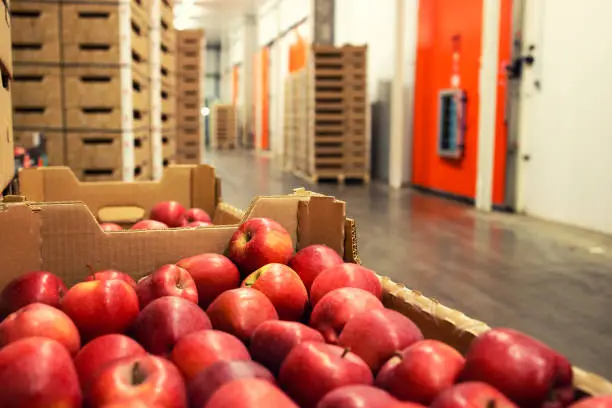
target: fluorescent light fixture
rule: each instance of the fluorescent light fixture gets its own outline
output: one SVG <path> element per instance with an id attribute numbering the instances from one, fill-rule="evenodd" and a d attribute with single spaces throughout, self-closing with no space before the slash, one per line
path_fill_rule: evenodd
<path id="1" fill-rule="evenodd" d="M 203 107 L 201 110 L 201 115 L 204 116 L 208 116 L 210 113 L 210 109 L 207 107 Z"/>

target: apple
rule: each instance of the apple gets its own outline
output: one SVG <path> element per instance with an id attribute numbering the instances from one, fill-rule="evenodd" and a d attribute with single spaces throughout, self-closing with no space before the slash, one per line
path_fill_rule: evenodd
<path id="1" fill-rule="evenodd" d="M 376 378 L 376 386 L 386 390 L 395 397 L 401 400 L 416 402 L 426 405 L 430 405 L 440 393 L 454 385 L 466 361 L 461 354 L 451 347 L 439 341 L 433 340 L 424 340 L 415 343 L 398 353 L 383 366 Z"/>
<path id="2" fill-rule="evenodd" d="M 232 334 L 245 343 L 248 343 L 253 333 L 260 324 L 269 320 L 278 320 L 278 315 L 271 301 L 262 293 L 254 289 L 248 288 L 239 288 L 224 292 L 215 299 L 206 310 L 211 320 L 212 326 L 216 329 Z"/>
<path id="3" fill-rule="evenodd" d="M 150 219 L 161 222 L 172 228 L 185 226 L 187 223 L 185 216 L 185 209 L 178 201 L 167 201 L 158 203 L 151 209 L 150 215 Z"/>
<path id="4" fill-rule="evenodd" d="M 78 378 L 70 355 L 66 348 L 58 342 L 52 339 L 39 337 L 29 337 L 14 342 L 0 349 L 0 384 L 2 384 L 1 407 L 22 407 L 35 408 L 48 407 L 81 408 L 82 398 Z"/>
<path id="5" fill-rule="evenodd" d="M 336 289 L 330 292 L 323 297 L 313 309 L 310 319 L 310 326 L 321 332 L 327 342 L 333 344 L 337 343 L 339 335 L 348 321 L 354 316 L 360 313 L 371 310 L 383 309 L 384 307 L 379 299 L 370 293 L 361 289 L 348 287 Z"/>
<path id="6" fill-rule="evenodd" d="M 113 270 L 102 270 L 104 271 L 93 272 L 85 279 L 86 281 L 99 280 L 122 280 L 124 281 L 134 288 L 136 288 L 136 281 L 129 275 L 125 273 L 119 271 Z"/>
<path id="7" fill-rule="evenodd" d="M 134 340 L 122 334 L 109 334 L 97 338 L 86 344 L 78 353 L 74 359 L 74 363 L 79 379 L 82 390 L 86 392 L 95 378 L 106 365 L 114 361 L 127 357 L 147 355 L 146 351 Z"/>
<path id="8" fill-rule="evenodd" d="M 289 266 L 298 274 L 305 286 L 308 292 L 310 292 L 312 284 L 317 276 L 322 272 L 327 269 L 344 263 L 342 257 L 334 250 L 324 245 L 310 245 L 300 250 L 293 256 L 289 262 Z"/>
<path id="9" fill-rule="evenodd" d="M 129 229 L 134 230 L 153 230 L 168 229 L 168 225 L 165 224 L 161 222 L 153 220 L 141 220 L 135 224 Z"/>
<path id="10" fill-rule="evenodd" d="M 31 303 L 43 303 L 54 307 L 59 308 L 61 299 L 67 291 L 65 284 L 59 277 L 49 272 L 43 271 L 33 271 L 22 275 L 8 283 L 4 288 L 0 294 L 0 310 L 3 317 L 8 315 Z"/>
<path id="11" fill-rule="evenodd" d="M 203 308 L 207 308 L 215 298 L 225 291 L 237 288 L 240 284 L 240 274 L 236 266 L 226 257 L 219 254 L 207 253 L 190 257 L 180 260 L 176 265 L 187 270 L 193 279 L 196 285 L 198 293 L 198 303 Z"/>
<path id="12" fill-rule="evenodd" d="M 298 275 L 289 267 L 283 264 L 276 263 L 272 263 L 263 266 L 248 276 L 242 283 L 242 287 L 248 287 L 258 290 L 268 297 L 274 306 L 281 320 L 286 320 L 299 321 L 304 314 L 308 301 L 308 294 L 304 285 Z"/>
<path id="13" fill-rule="evenodd" d="M 228 253 L 229 257 L 238 267 L 245 276 L 270 263 L 277 263 L 286 264 L 290 259 L 293 253 L 293 244 L 291 236 L 281 225 L 274 221 L 266 218 L 252 218 L 241 224 L 231 237 L 228 248 Z"/>
<path id="14" fill-rule="evenodd" d="M 199 222 L 204 222 L 208 223 L 212 225 L 211 217 L 209 216 L 207 212 L 199 208 L 192 208 L 187 210 L 184 215 L 186 220 L 188 223 Z"/>
<path id="15" fill-rule="evenodd" d="M 380 368 L 397 350 L 401 350 L 423 339 L 423 335 L 419 328 L 408 318 L 396 311 L 389 309 L 372 309 L 356 315 L 347 322 L 338 339 L 338 345 L 349 348 L 366 362 L 375 374 Z"/>
<path id="16" fill-rule="evenodd" d="M 279 389 L 268 381 L 257 378 L 246 378 L 228 382 L 216 391 L 204 408 L 260 408 L 264 407 L 285 408 L 299 408 L 292 400 Z"/>
<path id="17" fill-rule="evenodd" d="M 157 404 L 153 404 L 145 402 L 139 399 L 135 398 L 136 399 L 132 399 L 117 401 L 109 404 L 105 404 L 102 408 L 165 408 L 164 406 Z"/>
<path id="18" fill-rule="evenodd" d="M 194 221 L 185 225 L 185 227 L 194 228 L 211 226 L 213 225 L 212 223 L 203 221 Z"/>
<path id="19" fill-rule="evenodd" d="M 497 408 L 519 408 L 501 392 L 488 384 L 479 382 L 466 382 L 454 386 L 442 392 L 429 407 L 432 408 L 488 408 L 492 407 Z"/>
<path id="20" fill-rule="evenodd" d="M 163 296 L 174 296 L 183 298 L 194 303 L 198 303 L 198 295 L 196 285 L 188 271 L 176 265 L 168 264 L 160 267 L 150 275 L 140 280 L 137 284 L 136 291 L 141 309 L 145 307 L 152 301 Z"/>
<path id="21" fill-rule="evenodd" d="M 275 384 L 275 378 L 268 370 L 256 362 L 244 360 L 220 360 L 210 366 L 201 372 L 191 380 L 188 386 L 188 394 L 191 407 L 205 407 L 207 403 L 214 393 L 225 384 L 236 380 L 248 378 L 257 378 L 267 381 L 272 384 Z"/>
<path id="22" fill-rule="evenodd" d="M 110 363 L 100 372 L 91 385 L 87 399 L 93 408 L 103 407 L 107 404 L 133 399 L 137 399 L 148 404 L 162 406 L 166 408 L 187 408 L 186 387 L 179 371 L 172 363 L 161 357 L 150 355 L 142 355 L 123 358 Z"/>
<path id="23" fill-rule="evenodd" d="M 107 223 L 101 223 L 100 226 L 102 230 L 107 232 L 110 231 L 121 231 L 125 230 L 119 225 L 114 223 L 109 223 L 111 222 Z"/>
<path id="24" fill-rule="evenodd" d="M 316 407 L 321 408 L 388 408 L 399 402 L 399 401 L 386 392 L 378 388 L 367 385 L 351 385 L 343 387 L 337 388 L 325 395 L 319 402 Z"/>
<path id="25" fill-rule="evenodd" d="M 366 363 L 358 356 L 346 349 L 333 345 L 309 341 L 296 345 L 290 352 L 281 366 L 279 377 L 279 382 L 282 388 L 302 407 L 306 408 L 315 407 L 319 401 L 329 392 L 337 388 L 350 385 L 371 385 L 373 381 L 372 373 Z"/>
<path id="26" fill-rule="evenodd" d="M 480 381 L 492 385 L 519 406 L 524 407 L 540 406 L 545 402 L 558 403 L 562 406 L 568 405 L 574 400 L 572 368 L 568 360 L 546 345 L 516 330 L 503 328 L 496 328 L 488 331 L 480 335 L 472 344 L 466 356 L 465 366 L 460 376 L 461 381 Z"/>
<path id="27" fill-rule="evenodd" d="M 51 306 L 41 303 L 33 303 L 23 307 L 10 315 L 0 323 L 0 347 L 4 347 L 8 344 L 27 337 L 42 337 L 54 339 L 64 346 L 73 356 L 80 350 L 80 336 L 77 328 L 73 322 L 64 312 Z"/>
<path id="28" fill-rule="evenodd" d="M 138 298 L 134 289 L 127 282 L 120 280 L 95 280 L 78 283 L 67 292 L 62 301 L 62 309 L 73 321 L 79 330 L 82 339 L 86 342 L 101 335 L 115 333 L 124 333 L 135 320 L 139 313 Z"/>
<path id="29" fill-rule="evenodd" d="M 320 299 L 328 293 L 336 289 L 344 287 L 352 287 L 362 289 L 371 293 L 376 297 L 382 299 L 382 286 L 375 272 L 360 265 L 349 263 L 344 263 L 327 269 L 320 273 L 313 282 L 310 291 L 310 301 L 314 308 Z"/>
<path id="30" fill-rule="evenodd" d="M 262 364 L 269 369 L 276 375 L 279 371 L 282 364 L 286 357 L 294 346 L 306 341 L 316 341 L 324 343 L 325 341 L 322 335 L 316 330 L 298 322 L 294 322 L 275 320 L 270 320 L 260 324 L 254 332 L 251 338 L 249 348 L 252 358 Z"/>
<path id="31" fill-rule="evenodd" d="M 218 361 L 225 360 L 252 360 L 248 350 L 239 339 L 227 333 L 214 330 L 202 330 L 185 335 L 178 340 L 170 356 L 170 358 L 173 362 L 181 371 L 186 380 L 190 380 L 200 372 Z"/>
<path id="32" fill-rule="evenodd" d="M 140 313 L 134 325 L 133 335 L 136 340 L 150 353 L 163 356 L 171 353 L 177 341 L 183 336 L 201 330 L 207 330 L 212 328 L 211 323 L 206 313 L 194 303 L 179 297 L 171 296 L 165 296 L 157 299 L 148 304 Z"/>
<path id="33" fill-rule="evenodd" d="M 582 399 L 576 402 L 569 406 L 569 408 L 612 408 L 612 396 L 601 396 L 597 397 L 590 397 Z"/>

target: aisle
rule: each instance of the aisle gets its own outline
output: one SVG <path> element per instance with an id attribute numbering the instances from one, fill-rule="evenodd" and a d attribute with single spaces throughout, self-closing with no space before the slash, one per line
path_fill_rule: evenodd
<path id="1" fill-rule="evenodd" d="M 612 321 L 608 314 L 612 309 L 612 237 L 597 234 L 515 215 L 479 213 L 468 207 L 408 190 L 390 191 L 386 185 L 374 183 L 369 186 L 339 186 L 332 184 L 312 186 L 282 171 L 273 161 L 243 151 L 208 153 L 207 162 L 214 164 L 223 180 L 223 200 L 242 208 L 247 208 L 251 197 L 257 194 L 284 194 L 297 187 L 304 187 L 346 200 L 349 215 L 357 220 L 360 255 L 365 265 L 467 314 L 495 326 L 515 327 L 537 337 L 569 356 L 576 365 L 612 379 Z"/>

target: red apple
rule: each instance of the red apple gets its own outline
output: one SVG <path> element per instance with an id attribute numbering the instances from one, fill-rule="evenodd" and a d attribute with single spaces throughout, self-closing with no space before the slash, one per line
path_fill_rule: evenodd
<path id="1" fill-rule="evenodd" d="M 78 353 L 74 359 L 74 362 L 79 378 L 81 389 L 86 392 L 94 379 L 105 366 L 114 361 L 127 357 L 146 355 L 146 351 L 134 340 L 124 335 L 118 334 L 109 334 L 97 338 L 86 344 Z"/>
<path id="2" fill-rule="evenodd" d="M 316 341 L 324 343 L 324 338 L 318 331 L 303 324 L 296 322 L 273 320 L 269 320 L 259 325 L 251 337 L 249 349 L 254 360 L 258 361 L 277 375 L 284 360 L 294 346 L 306 341 Z"/>
<path id="3" fill-rule="evenodd" d="M 203 308 L 207 308 L 215 298 L 225 291 L 237 288 L 240 284 L 240 274 L 237 268 L 229 259 L 224 256 L 219 254 L 208 253 L 190 257 L 180 260 L 176 265 L 188 271 L 195 282 L 198 293 L 198 303 Z"/>
<path id="4" fill-rule="evenodd" d="M 345 263 L 327 269 L 319 274 L 312 284 L 310 292 L 310 301 L 314 308 L 322 297 L 335 289 L 345 287 L 350 287 L 362 289 L 371 293 L 376 297 L 382 299 L 382 286 L 376 274 L 372 271 L 360 265 L 349 263 Z"/>
<path id="5" fill-rule="evenodd" d="M 222 360 L 213 364 L 198 374 L 188 385 L 188 394 L 191 407 L 205 407 L 207 403 L 214 393 L 225 384 L 236 380 L 250 378 L 258 378 L 269 382 L 275 385 L 275 378 L 267 369 L 255 362 L 244 360 Z"/>
<path id="6" fill-rule="evenodd" d="M 139 312 L 138 298 L 133 288 L 127 283 L 121 280 L 99 280 L 78 283 L 67 292 L 62 301 L 62 310 L 73 320 L 80 332 L 82 339 L 86 342 L 101 335 L 115 333 L 123 333 L 129 328 L 136 318 Z"/>
<path id="7" fill-rule="evenodd" d="M 135 224 L 129 229 L 134 230 L 154 230 L 167 229 L 168 225 L 164 224 L 164 223 L 153 220 L 141 220 Z"/>
<path id="8" fill-rule="evenodd" d="M 57 276 L 49 272 L 41 271 L 33 271 L 25 274 L 13 280 L 5 286 L 0 295 L 0 310 L 3 316 L 10 314 L 31 303 L 43 303 L 54 307 L 59 308 L 61 299 L 67 291 L 66 287 L 62 280 Z"/>
<path id="9" fill-rule="evenodd" d="M 122 280 L 124 281 L 134 288 L 136 288 L 136 281 L 132 277 L 125 273 L 119 271 L 113 270 L 104 270 L 102 271 L 94 272 L 85 279 L 85 281 L 100 280 Z"/>
<path id="10" fill-rule="evenodd" d="M 150 275 L 140 280 L 137 285 L 136 291 L 141 309 L 145 307 L 152 301 L 158 298 L 166 296 L 174 296 L 183 298 L 194 303 L 198 303 L 198 295 L 196 285 L 188 271 L 176 265 L 169 264 L 162 266 Z"/>
<path id="11" fill-rule="evenodd" d="M 340 288 L 332 291 L 325 295 L 313 309 L 310 319 L 310 326 L 321 332 L 328 343 L 336 344 L 338 340 L 338 337 L 347 322 L 354 316 L 360 313 L 371 310 L 384 309 L 381 301 L 369 292 L 356 288 Z"/>
<path id="12" fill-rule="evenodd" d="M 451 347 L 441 342 L 434 340 L 424 340 L 415 343 L 398 353 L 383 366 L 376 378 L 376 385 L 386 390 L 392 395 L 401 400 L 416 402 L 429 406 L 441 392 L 453 386 L 457 379 L 464 365 L 465 360 L 461 354 Z"/>
<path id="13" fill-rule="evenodd" d="M 350 348 L 352 352 L 358 355 L 369 365 L 373 372 L 377 372 L 380 368 L 396 351 L 404 349 L 416 342 L 423 339 L 423 335 L 418 327 L 409 319 L 400 313 L 390 309 L 373 309 L 356 315 L 347 322 L 339 337 L 338 342 L 339 346 Z"/>
<path id="14" fill-rule="evenodd" d="M 481 381 L 489 384 L 496 388 L 521 407 L 539 407 L 545 402 L 558 403 L 562 406 L 568 406 L 574 399 L 572 367 L 567 359 L 556 352 L 546 345 L 522 333 L 511 329 L 499 328 L 487 331 L 478 337 L 472 344 L 466 356 L 466 360 L 464 369 L 460 376 L 462 381 Z"/>
<path id="15" fill-rule="evenodd" d="M 186 380 L 190 380 L 200 372 L 218 361 L 225 360 L 251 360 L 250 354 L 242 342 L 237 338 L 227 333 L 214 330 L 202 330 L 185 335 L 178 340 L 171 354 L 171 359 L 174 363 L 181 371 Z"/>
<path id="16" fill-rule="evenodd" d="M 100 226 L 103 231 L 123 231 L 123 229 L 120 225 L 113 223 L 101 223 Z"/>
<path id="17" fill-rule="evenodd" d="M 248 220 L 239 226 L 230 239 L 228 250 L 229 257 L 239 268 L 245 276 L 270 263 L 278 263 L 287 264 L 293 253 L 293 243 L 290 234 L 278 223 L 269 219 L 263 218 L 254 218 Z"/>
<path id="18" fill-rule="evenodd" d="M 214 328 L 232 334 L 245 343 L 248 343 L 255 329 L 262 323 L 269 320 L 278 320 L 278 315 L 271 301 L 263 294 L 256 290 L 248 288 L 239 288 L 224 292 L 215 299 L 208 308 L 207 312 Z"/>
<path id="19" fill-rule="evenodd" d="M 207 330 L 212 328 L 211 323 L 206 313 L 194 303 L 179 297 L 167 296 L 155 300 L 148 304 L 140 313 L 134 325 L 134 337 L 148 352 L 159 355 L 167 355 L 171 353 L 177 341 L 183 336 L 201 330 Z"/>
<path id="20" fill-rule="evenodd" d="M 329 392 L 340 387 L 351 385 L 371 385 L 373 381 L 372 373 L 366 363 L 359 357 L 347 349 L 332 345 L 318 342 L 304 342 L 294 347 L 284 361 L 280 370 L 279 381 L 283 389 L 302 407 L 306 408 L 315 407 L 319 401 Z"/>
<path id="21" fill-rule="evenodd" d="M 327 269 L 344 263 L 342 257 L 334 250 L 324 245 L 310 245 L 297 252 L 291 259 L 289 265 L 299 276 L 309 292 L 316 277 L 322 272 Z"/>
<path id="22" fill-rule="evenodd" d="M 275 263 L 271 263 L 260 268 L 248 276 L 242 283 L 242 287 L 248 287 L 258 290 L 268 297 L 274 306 L 281 320 L 286 320 L 299 321 L 304 314 L 308 301 L 308 295 L 304 285 L 295 271 L 283 264 Z"/>
<path id="23" fill-rule="evenodd" d="M 26 306 L 13 313 L 0 323 L 0 347 L 4 347 L 8 344 L 27 337 L 42 337 L 54 339 L 60 343 L 73 355 L 77 353 L 80 348 L 80 336 L 77 328 L 73 322 L 64 312 L 51 306 L 41 303 L 34 303 Z"/>
<path id="24" fill-rule="evenodd" d="M 109 404 L 105 404 L 102 408 L 166 408 L 158 404 L 151 404 L 143 401 L 139 399 L 135 398 L 136 399 L 123 400 L 114 402 Z"/>
<path id="25" fill-rule="evenodd" d="M 186 387 L 178 369 L 170 362 L 163 358 L 151 355 L 127 357 L 113 362 L 105 367 L 96 378 L 91 385 L 88 396 L 88 401 L 93 408 L 102 407 L 109 404 L 126 400 L 137 399 L 152 405 L 156 404 L 168 408 L 187 408 Z"/>
<path id="26" fill-rule="evenodd" d="M 37 337 L 29 337 L 17 341 L 10 344 L 0 350 L 0 384 L 2 384 L 1 407 L 17 407 L 40 408 L 47 407 L 80 408 L 82 400 L 78 379 L 70 354 L 60 343 L 52 339 Z"/>
<path id="27" fill-rule="evenodd" d="M 187 221 L 185 217 L 185 208 L 177 201 L 158 202 L 151 210 L 150 215 L 150 219 L 161 222 L 172 228 L 175 227 L 181 227 L 187 224 Z"/>
<path id="28" fill-rule="evenodd" d="M 598 397 L 591 397 L 582 399 L 569 406 L 569 408 L 612 408 L 612 396 L 600 396 Z"/>
<path id="29" fill-rule="evenodd" d="M 185 218 L 188 223 L 199 222 L 205 222 L 211 224 L 211 218 L 206 211 L 203 210 L 199 208 L 191 208 L 185 212 Z"/>
<path id="30" fill-rule="evenodd" d="M 519 408 L 499 391 L 486 383 L 476 382 L 466 382 L 454 386 L 442 392 L 430 406 L 430 408 L 488 408 L 492 407 L 499 408 Z"/>
<path id="31" fill-rule="evenodd" d="M 256 378 L 247 378 L 229 382 L 222 386 L 212 397 L 204 408 L 260 408 L 264 407 L 285 408 L 299 408 L 294 402 L 279 389 L 268 381 Z"/>
<path id="32" fill-rule="evenodd" d="M 341 388 L 337 388 L 325 395 L 317 404 L 317 408 L 388 408 L 400 402 L 386 392 L 378 388 L 367 385 L 350 385 Z"/>
<path id="33" fill-rule="evenodd" d="M 194 221 L 185 225 L 185 227 L 195 228 L 202 227 L 212 226 L 213 224 L 209 222 L 201 221 Z"/>

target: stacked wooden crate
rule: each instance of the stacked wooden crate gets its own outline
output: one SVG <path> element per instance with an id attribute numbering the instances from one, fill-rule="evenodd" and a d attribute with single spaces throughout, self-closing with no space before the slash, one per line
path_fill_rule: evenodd
<path id="1" fill-rule="evenodd" d="M 177 32 L 177 102 L 176 106 L 177 120 L 176 153 L 177 162 L 185 164 L 198 164 L 202 162 L 203 146 L 203 131 L 201 109 L 204 96 L 201 83 L 201 79 L 204 74 L 203 61 L 204 57 L 203 53 L 205 48 L 204 34 L 203 30 L 185 30 Z"/>
<path id="2" fill-rule="evenodd" d="M 11 22 L 9 12 L 9 3 L 3 2 L 0 6 L 0 110 L 0 195 L 6 185 L 13 179 L 14 173 L 13 130 L 11 101 L 12 81 L 11 83 L 12 72 L 11 31 Z"/>
<path id="3" fill-rule="evenodd" d="M 15 64 L 13 101 L 14 121 L 16 140 L 29 137 L 33 133 L 43 133 L 47 138 L 47 148 L 50 164 L 62 164 L 70 166 L 82 181 L 146 179 L 150 177 L 149 115 L 150 105 L 148 70 L 149 36 L 148 5 L 139 0 L 129 2 L 63 1 L 37 1 L 15 0 L 11 5 L 13 19 L 12 32 L 12 45 Z"/>
<path id="4" fill-rule="evenodd" d="M 236 147 L 237 143 L 237 123 L 236 110 L 234 106 L 230 104 L 217 104 L 213 106 L 211 119 L 212 123 L 212 146 L 218 149 L 232 149 Z"/>
<path id="5" fill-rule="evenodd" d="M 161 77 L 161 107 L 160 118 L 162 133 L 162 163 L 164 167 L 175 162 L 176 148 L 177 114 L 176 110 L 177 106 L 177 33 L 173 25 L 173 4 L 172 0 L 161 0 L 161 15 L 160 20 L 161 42 L 160 46 L 161 56 L 161 65 L 160 69 Z"/>

